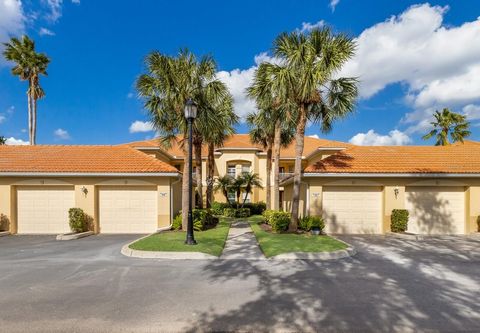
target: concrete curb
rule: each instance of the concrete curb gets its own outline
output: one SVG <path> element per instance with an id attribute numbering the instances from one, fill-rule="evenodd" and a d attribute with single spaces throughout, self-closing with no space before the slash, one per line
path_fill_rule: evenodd
<path id="1" fill-rule="evenodd" d="M 94 232 L 92 231 L 86 231 L 88 232 L 76 233 L 69 233 L 61 234 L 56 236 L 56 240 L 66 241 L 71 240 L 79 239 L 82 238 L 87 237 L 94 234 Z"/>
<path id="2" fill-rule="evenodd" d="M 8 231 L 3 231 L 1 232 L 0 233 L 0 237 L 6 236 L 10 235 L 10 232 Z"/>
<path id="3" fill-rule="evenodd" d="M 199 252 L 182 252 L 160 251 L 149 251 L 135 250 L 130 248 L 129 246 L 134 243 L 140 240 L 153 235 L 151 234 L 135 240 L 123 246 L 121 250 L 121 254 L 125 256 L 130 257 L 148 259 L 159 259 L 182 260 L 206 260 L 219 259 L 218 257 L 211 255 Z"/>

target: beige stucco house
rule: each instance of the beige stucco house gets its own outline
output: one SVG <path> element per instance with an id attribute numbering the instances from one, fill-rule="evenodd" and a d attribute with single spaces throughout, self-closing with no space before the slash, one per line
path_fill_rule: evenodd
<path id="1" fill-rule="evenodd" d="M 169 226 L 173 218 L 181 208 L 181 173 L 184 157 L 183 149 L 175 142 L 167 149 L 160 145 L 158 138 L 115 146 L 0 146 L 0 213 L 8 217 L 10 232 L 15 233 L 60 233 L 68 231 L 67 212 L 70 207 L 80 207 L 93 218 L 95 231 L 105 233 L 149 233 Z M 480 143 L 470 141 L 445 147 L 408 146 L 404 147 L 361 147 L 341 142 L 305 137 L 300 207 L 302 215 L 316 215 L 325 217 L 327 233 L 383 233 L 389 231 L 391 209 L 404 208 L 410 211 L 409 231 L 422 234 L 466 234 L 476 231 L 476 220 L 480 212 Z M 265 186 L 266 172 L 266 153 L 263 147 L 251 143 L 247 134 L 238 134 L 229 138 L 224 145 L 215 149 L 215 176 L 236 175 L 246 171 L 258 173 Z M 272 206 L 287 210 L 291 209 L 292 177 L 294 162 L 294 144 L 281 149 L 280 169 L 282 181 L 279 202 L 272 202 Z M 267 190 L 256 188 L 248 200 L 254 202 L 265 201 Z M 206 186 L 206 146 L 203 151 L 203 181 Z M 215 201 L 226 201 L 222 194 L 215 193 Z"/>

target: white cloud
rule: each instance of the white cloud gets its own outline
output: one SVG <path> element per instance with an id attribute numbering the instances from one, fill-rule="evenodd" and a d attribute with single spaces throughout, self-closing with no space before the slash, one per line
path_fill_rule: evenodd
<path id="1" fill-rule="evenodd" d="M 0 114 L 0 124 L 4 123 L 6 121 L 6 117 L 4 115 Z"/>
<path id="2" fill-rule="evenodd" d="M 59 128 L 53 132 L 56 138 L 62 140 L 66 140 L 70 139 L 70 135 L 69 135 L 68 131 L 64 130 L 60 128 Z"/>
<path id="3" fill-rule="evenodd" d="M 134 98 L 135 94 L 134 96 L 134 93 L 131 92 L 127 94 L 127 98 L 129 99 Z"/>
<path id="4" fill-rule="evenodd" d="M 20 35 L 24 32 L 25 28 L 25 23 L 26 19 L 24 15 L 22 4 L 20 0 L 0 0 L 0 55 L 4 48 L 3 43 L 8 42 L 11 36 L 16 36 Z M 7 64 L 3 56 L 0 56 L 0 66 Z"/>
<path id="5" fill-rule="evenodd" d="M 365 133 L 359 133 L 352 137 L 349 142 L 356 145 L 367 145 L 378 146 L 385 145 L 383 146 L 394 145 L 403 145 L 410 144 L 411 140 L 408 135 L 398 130 L 394 130 L 390 131 L 388 135 L 381 135 L 377 133 L 372 129 Z"/>
<path id="6" fill-rule="evenodd" d="M 7 110 L 6 112 L 9 114 L 13 114 L 15 110 L 15 107 L 14 106 L 10 106 Z"/>
<path id="7" fill-rule="evenodd" d="M 323 27 L 325 24 L 326 23 L 322 20 L 319 21 L 315 23 L 305 22 L 302 23 L 302 27 L 299 29 L 296 30 L 299 31 L 303 33 L 308 32 L 309 32 L 314 29 Z"/>
<path id="8" fill-rule="evenodd" d="M 256 108 L 254 101 L 248 98 L 244 90 L 251 84 L 256 67 L 256 65 L 250 68 L 245 70 L 235 69 L 231 71 L 221 71 L 217 73 L 217 77 L 226 84 L 230 92 L 233 96 L 234 100 L 234 108 L 237 115 L 244 119 L 248 113 L 255 112 Z"/>
<path id="9" fill-rule="evenodd" d="M 334 12 L 337 5 L 339 4 L 340 0 L 331 0 L 329 6 L 331 8 L 332 12 Z"/>
<path id="10" fill-rule="evenodd" d="M 140 121 L 136 120 L 138 121 L 135 121 L 130 125 L 129 130 L 130 133 L 149 132 L 154 130 L 154 127 L 152 123 L 148 121 L 146 122 Z"/>
<path id="11" fill-rule="evenodd" d="M 308 137 L 315 138 L 315 139 L 319 139 L 319 135 L 315 134 L 311 135 L 308 135 Z"/>
<path id="12" fill-rule="evenodd" d="M 39 34 L 41 36 L 54 36 L 55 34 L 54 32 L 46 28 L 42 27 L 41 29 L 40 27 Z"/>
<path id="13" fill-rule="evenodd" d="M 81 3 L 81 1 L 79 0 L 71 0 L 72 3 L 77 4 L 77 5 Z"/>
<path id="14" fill-rule="evenodd" d="M 50 12 L 46 15 L 46 19 L 52 22 L 56 22 L 62 15 L 62 8 L 63 0 L 44 0 Z"/>
<path id="15" fill-rule="evenodd" d="M 6 145 L 28 145 L 29 143 L 29 142 L 21 140 L 22 139 L 17 139 L 13 137 L 11 137 L 6 139 Z"/>
<path id="16" fill-rule="evenodd" d="M 466 116 L 468 120 L 479 120 L 480 118 L 480 105 L 469 104 L 469 105 L 464 106 L 462 110 L 463 112 Z"/>

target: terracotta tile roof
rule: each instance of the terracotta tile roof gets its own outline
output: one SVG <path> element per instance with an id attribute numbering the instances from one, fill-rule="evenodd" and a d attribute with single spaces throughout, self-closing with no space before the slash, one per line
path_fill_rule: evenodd
<path id="1" fill-rule="evenodd" d="M 162 173 L 179 172 L 174 167 L 155 158 L 147 155 L 132 148 L 119 146 L 55 146 L 51 145 L 23 146 L 12 146 L 4 145 L 0 147 L 0 175 L 5 172 L 58 173 Z"/>
<path id="2" fill-rule="evenodd" d="M 467 174 L 472 173 L 480 173 L 480 143 L 466 140 L 465 144 L 457 144 L 446 146 L 354 146 L 344 151 L 335 154 L 319 162 L 309 166 L 305 169 L 305 173 L 463 173 Z"/>
<path id="3" fill-rule="evenodd" d="M 309 155 L 320 147 L 329 148 L 345 148 L 353 146 L 347 143 L 336 141 L 315 138 L 305 136 L 304 157 Z M 217 147 L 217 149 L 240 148 L 245 148 L 258 149 L 262 151 L 264 150 L 262 146 L 251 143 L 250 139 L 248 134 L 236 134 L 229 137 L 225 142 L 223 147 Z M 123 146 L 129 146 L 135 148 L 147 148 L 160 147 L 160 142 L 158 138 L 154 139 L 134 142 L 124 144 Z M 170 149 L 161 148 L 171 155 L 181 158 L 184 156 L 182 149 L 178 143 L 183 137 L 179 136 L 177 142 L 173 141 Z M 281 149 L 281 158 L 295 158 L 295 142 L 293 142 L 287 147 Z M 207 148 L 205 145 L 202 149 L 202 155 L 207 156 Z"/>

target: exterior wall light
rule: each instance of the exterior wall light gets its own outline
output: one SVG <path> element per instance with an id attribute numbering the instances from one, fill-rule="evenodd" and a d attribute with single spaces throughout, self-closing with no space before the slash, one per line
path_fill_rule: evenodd
<path id="1" fill-rule="evenodd" d="M 396 199 L 397 199 L 399 194 L 399 189 L 397 185 L 394 189 L 394 194 Z"/>
<path id="2" fill-rule="evenodd" d="M 88 193 L 88 189 L 84 186 L 82 186 L 81 191 L 84 195 L 86 197 Z"/>

